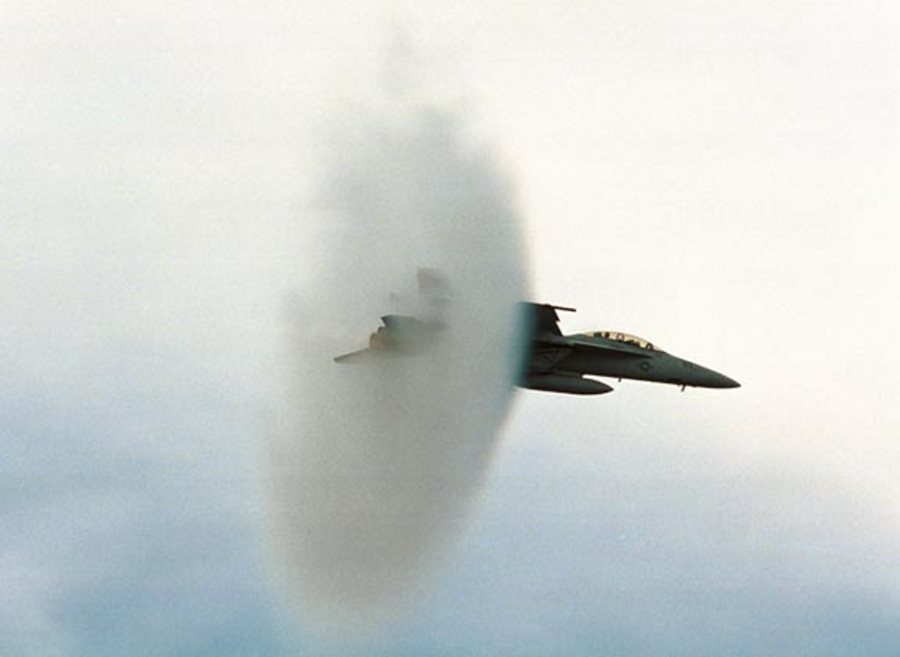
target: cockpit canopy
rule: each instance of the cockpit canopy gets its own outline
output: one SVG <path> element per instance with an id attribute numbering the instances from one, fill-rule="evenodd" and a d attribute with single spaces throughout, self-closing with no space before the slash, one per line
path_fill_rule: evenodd
<path id="1" fill-rule="evenodd" d="M 606 339 L 627 344 L 651 351 L 663 351 L 652 343 L 640 337 L 617 331 L 597 331 L 583 334 L 587 336 Z"/>

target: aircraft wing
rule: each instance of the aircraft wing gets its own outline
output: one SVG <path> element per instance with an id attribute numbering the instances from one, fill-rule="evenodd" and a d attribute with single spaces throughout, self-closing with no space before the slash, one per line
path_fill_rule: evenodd
<path id="1" fill-rule="evenodd" d="M 381 317 L 382 322 L 389 330 L 393 331 L 415 333 L 425 331 L 428 327 L 423 321 L 411 316 L 391 314 L 393 315 L 386 315 Z"/>
<path id="2" fill-rule="evenodd" d="M 363 362 L 386 357 L 392 355 L 416 353 L 426 348 L 429 341 L 440 327 L 428 324 L 414 317 L 402 315 L 387 315 L 382 317 L 383 326 L 370 336 L 369 348 L 364 349 L 337 356 L 333 360 L 338 363 L 346 363 Z"/>

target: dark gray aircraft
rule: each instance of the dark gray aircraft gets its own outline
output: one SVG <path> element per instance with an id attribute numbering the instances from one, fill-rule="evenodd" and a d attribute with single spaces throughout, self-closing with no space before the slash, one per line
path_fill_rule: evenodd
<path id="1" fill-rule="evenodd" d="M 588 375 L 640 380 L 695 387 L 716 388 L 735 388 L 741 385 L 727 376 L 665 352 L 643 338 L 615 331 L 602 331 L 565 335 L 560 332 L 558 310 L 573 311 L 575 309 L 545 304 L 522 303 L 526 325 L 530 332 L 530 350 L 519 386 L 530 389 L 586 395 L 603 394 L 614 389 L 605 383 L 584 377 Z"/>
<path id="2" fill-rule="evenodd" d="M 582 395 L 593 395 L 611 392 L 613 387 L 583 375 L 600 376 L 674 384 L 682 387 L 731 388 L 740 386 L 733 379 L 689 361 L 671 355 L 644 339 L 620 332 L 604 331 L 563 335 L 559 328 L 558 310 L 575 311 L 571 308 L 524 302 L 521 306 L 524 327 L 528 340 L 521 374 L 517 383 L 522 388 Z M 421 352 L 437 339 L 445 326 L 441 319 L 426 320 L 406 315 L 387 315 L 382 318 L 383 325 L 370 335 L 368 348 L 333 358 L 338 363 L 354 362 L 392 355 L 409 355 Z"/>

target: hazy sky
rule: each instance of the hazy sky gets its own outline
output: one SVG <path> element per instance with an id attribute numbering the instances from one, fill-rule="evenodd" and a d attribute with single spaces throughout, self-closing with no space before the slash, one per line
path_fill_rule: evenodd
<path id="1" fill-rule="evenodd" d="M 0 652 L 21 655 L 601 655 L 895 656 L 900 645 L 900 429 L 897 284 L 900 63 L 898 10 L 890 2 L 699 2 L 409 3 L 5 3 L 0 13 L 0 229 L 0 354 L 0 528 Z M 578 307 L 563 329 L 623 329 L 740 380 L 739 391 L 692 391 L 623 381 L 611 395 L 587 400 L 520 391 L 492 459 L 477 513 L 406 620 L 371 646 L 335 645 L 312 636 L 282 590 L 267 538 L 265 437 L 277 383 L 271 364 L 285 298 L 319 279 L 324 240 L 307 219 L 320 203 L 315 185 L 331 131 L 353 133 L 346 113 L 395 88 L 413 89 L 418 103 L 452 112 L 505 172 L 523 226 L 533 299 Z M 406 46 L 419 64 L 398 78 L 385 53 Z M 347 329 L 364 340 L 370 324 Z"/>

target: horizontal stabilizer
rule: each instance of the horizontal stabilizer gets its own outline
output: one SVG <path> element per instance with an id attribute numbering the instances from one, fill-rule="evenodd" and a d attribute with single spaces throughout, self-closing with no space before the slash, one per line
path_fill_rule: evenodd
<path id="1" fill-rule="evenodd" d="M 334 362 L 341 363 L 352 363 L 370 361 L 373 357 L 372 349 L 364 349 L 337 356 L 333 358 Z"/>

